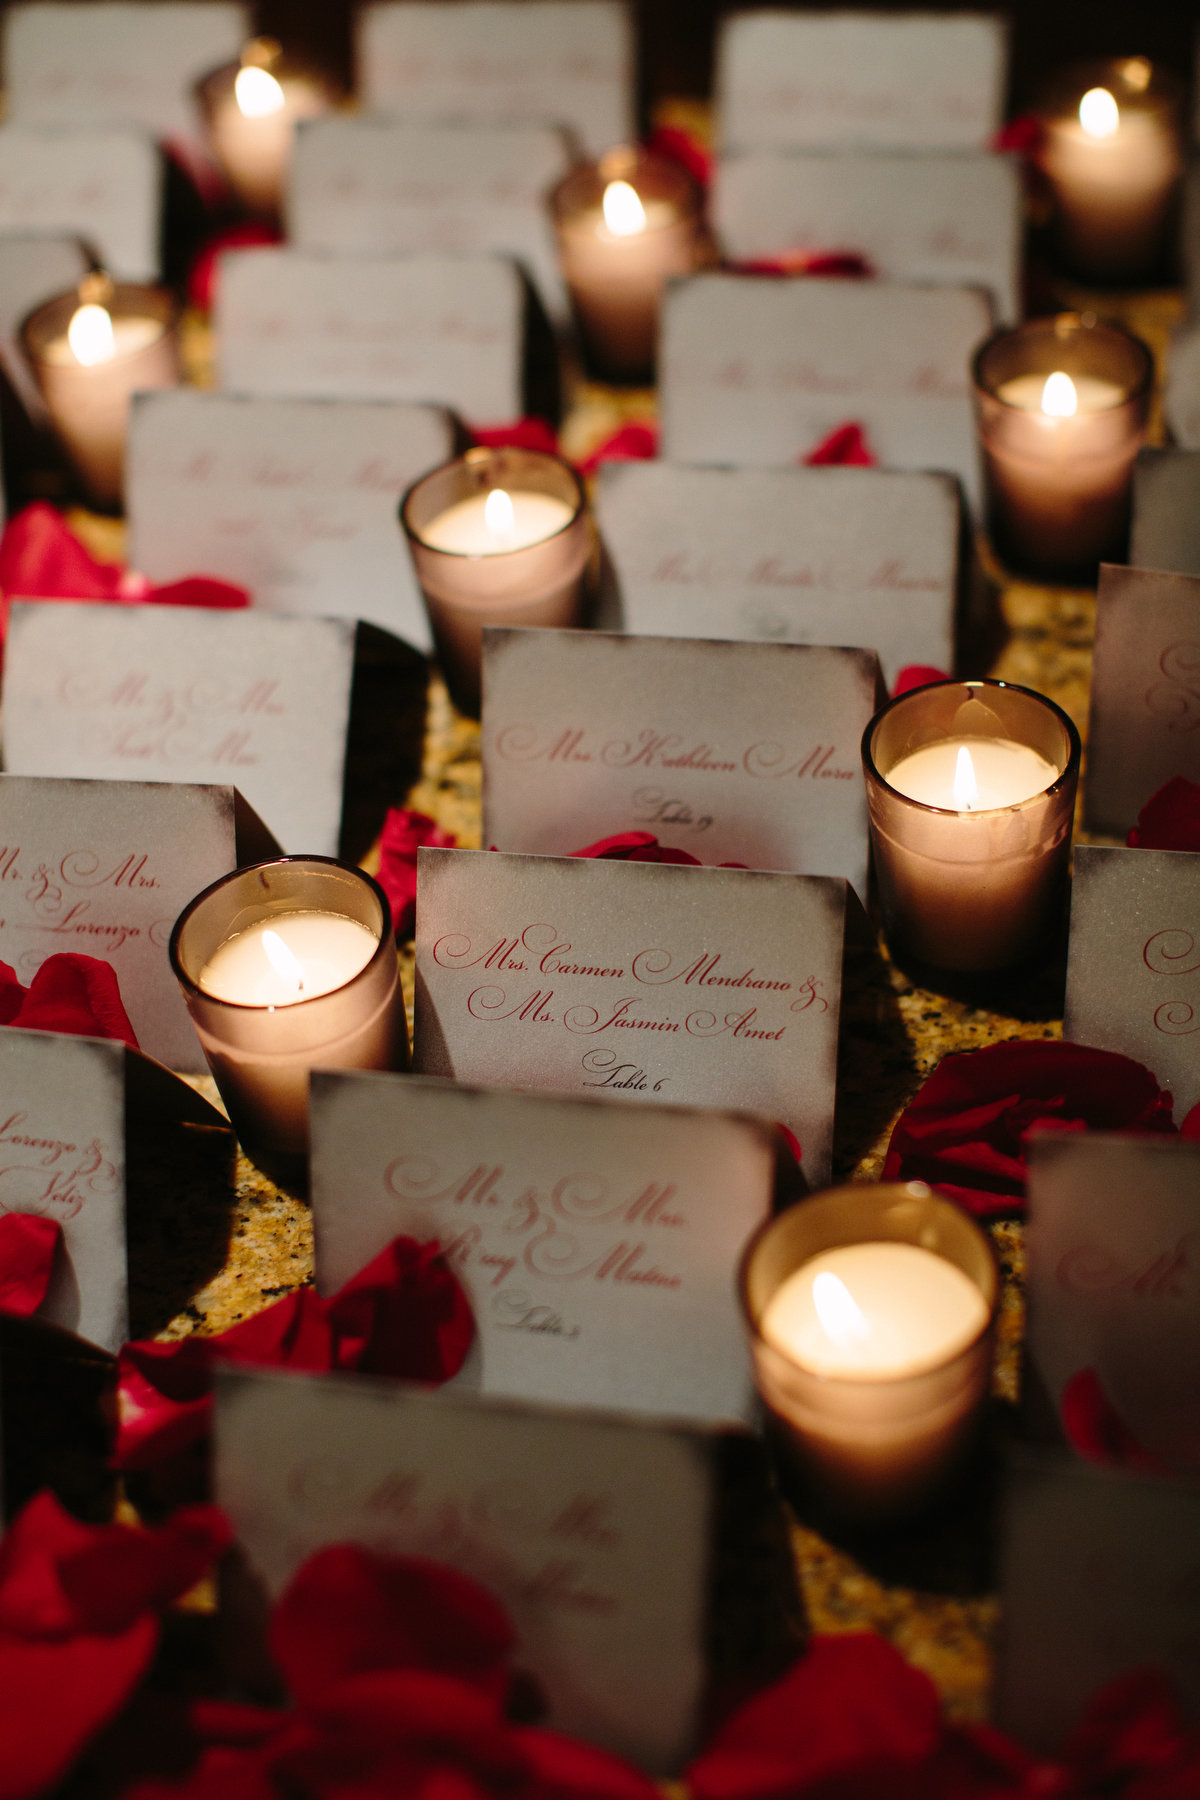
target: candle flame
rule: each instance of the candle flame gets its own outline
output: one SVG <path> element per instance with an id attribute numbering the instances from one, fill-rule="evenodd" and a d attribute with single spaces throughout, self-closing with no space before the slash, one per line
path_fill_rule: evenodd
<path id="1" fill-rule="evenodd" d="M 870 1337 L 871 1329 L 867 1319 L 840 1278 L 829 1271 L 822 1271 L 815 1276 L 813 1282 L 813 1302 L 818 1318 L 827 1335 L 838 1348 L 845 1349 Z"/>
<path id="2" fill-rule="evenodd" d="M 1042 410 L 1047 416 L 1063 418 L 1074 416 L 1078 409 L 1078 394 L 1072 379 L 1065 372 L 1057 371 L 1049 375 L 1044 386 L 1042 398 Z"/>
<path id="3" fill-rule="evenodd" d="M 498 535 L 511 535 L 514 529 L 515 517 L 512 500 L 505 490 L 498 488 L 489 492 L 485 504 L 484 515 L 486 528 Z"/>
<path id="4" fill-rule="evenodd" d="M 646 216 L 641 200 L 633 187 L 625 180 L 615 180 L 608 183 L 602 196 L 602 208 L 605 225 L 613 236 L 629 236 L 644 231 L 646 224 Z"/>
<path id="5" fill-rule="evenodd" d="M 1093 88 L 1085 93 L 1080 102 L 1078 115 L 1082 129 L 1091 137 L 1099 139 L 1110 137 L 1117 132 L 1120 121 L 1119 108 L 1113 95 L 1106 88 Z"/>
<path id="6" fill-rule="evenodd" d="M 111 316 L 103 306 L 86 302 L 76 310 L 68 326 L 67 335 L 69 347 L 80 364 L 91 366 L 111 360 L 115 357 L 115 341 Z"/>
<path id="7" fill-rule="evenodd" d="M 299 995 L 304 993 L 304 967 L 277 932 L 269 928 L 264 930 L 262 940 L 264 951 L 276 974 L 284 981 L 294 983 Z"/>
<path id="8" fill-rule="evenodd" d="M 958 748 L 952 792 L 955 811 L 970 811 L 977 807 L 979 796 L 978 784 L 970 752 L 964 744 Z"/>
<path id="9" fill-rule="evenodd" d="M 282 109 L 287 102 L 281 85 L 267 69 L 254 65 L 241 67 L 235 79 L 234 88 L 236 103 L 243 116 L 250 118 L 264 117 Z"/>

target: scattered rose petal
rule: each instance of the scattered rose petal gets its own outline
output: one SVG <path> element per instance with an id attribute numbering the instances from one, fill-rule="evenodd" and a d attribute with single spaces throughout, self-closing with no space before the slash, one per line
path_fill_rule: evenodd
<path id="1" fill-rule="evenodd" d="M 930 665 L 906 665 L 898 673 L 892 689 L 892 697 L 895 698 L 918 687 L 951 679 L 947 672 Z"/>
<path id="2" fill-rule="evenodd" d="M 458 840 L 428 815 L 405 808 L 390 808 L 385 816 L 380 839 L 380 864 L 377 877 L 388 898 L 397 939 L 404 940 L 411 937 L 415 927 L 417 868 L 417 853 L 420 847 L 455 848 Z"/>
<path id="3" fill-rule="evenodd" d="M 646 149 L 652 154 L 661 156 L 679 165 L 690 176 L 702 193 L 706 193 L 710 185 L 714 166 L 714 156 L 695 135 L 680 127 L 662 125 L 655 128 L 646 141 Z"/>
<path id="4" fill-rule="evenodd" d="M 28 990 L 22 989 L 11 967 L 0 962 L 0 1024 L 64 1034 L 89 1036 L 120 1040 L 137 1050 L 138 1042 L 123 1005 L 115 970 L 106 962 L 76 953 L 58 953 L 48 958 L 36 972 Z"/>
<path id="5" fill-rule="evenodd" d="M 851 421 L 835 428 L 809 452 L 797 459 L 806 466 L 855 466 L 870 467 L 877 466 L 877 460 L 870 446 L 863 428 L 859 423 Z"/>
<path id="6" fill-rule="evenodd" d="M 1143 1448 L 1116 1412 L 1095 1369 L 1087 1368 L 1077 1372 L 1064 1386 L 1060 1403 L 1060 1418 L 1066 1439 L 1078 1453 L 1090 1461 L 1103 1465 L 1162 1475 L 1176 1473 L 1166 1463 Z"/>
<path id="7" fill-rule="evenodd" d="M 535 416 L 528 416 L 505 424 L 486 426 L 471 426 L 471 435 L 477 445 L 490 448 L 515 447 L 559 455 L 559 441 L 554 427 L 545 419 Z"/>
<path id="8" fill-rule="evenodd" d="M 1127 834 L 1127 847 L 1200 852 L 1200 785 L 1182 777 L 1175 777 L 1162 786 L 1141 809 L 1136 823 Z"/>
<path id="9" fill-rule="evenodd" d="M 32 1316 L 42 1304 L 49 1288 L 57 1246 L 61 1236 L 61 1226 L 57 1221 L 40 1216 L 20 1213 L 0 1214 L 0 1313 L 22 1318 Z"/>
<path id="10" fill-rule="evenodd" d="M 607 437 L 585 458 L 577 465 L 581 474 L 591 477 L 603 463 L 617 461 L 653 460 L 658 455 L 659 435 L 657 426 L 650 422 L 631 421 L 623 425 Z"/>

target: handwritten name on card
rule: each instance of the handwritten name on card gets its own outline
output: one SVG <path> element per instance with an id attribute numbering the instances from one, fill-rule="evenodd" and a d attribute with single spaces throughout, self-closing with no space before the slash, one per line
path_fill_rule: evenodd
<path id="1" fill-rule="evenodd" d="M 45 234 L 0 234 L 0 358 L 5 374 L 31 417 L 41 419 L 46 414 L 27 362 L 17 344 L 17 331 L 26 314 L 44 301 L 76 285 L 91 265 L 82 241 L 77 236 Z"/>
<path id="2" fill-rule="evenodd" d="M 78 236 L 91 246 L 114 278 L 135 281 L 155 280 L 158 273 L 158 233 L 162 178 L 159 154 L 148 138 L 124 129 L 42 129 L 15 124 L 0 126 L 0 231 L 7 233 L 63 232 Z"/>
<path id="3" fill-rule="evenodd" d="M 717 165 L 713 195 L 714 221 L 726 256 L 741 261 L 802 249 L 848 250 L 864 255 L 880 277 L 890 281 L 979 287 L 989 292 L 1000 320 L 1019 318 L 1019 281 L 1024 199 L 1016 161 L 980 154 L 912 155 L 754 151 L 722 157 Z"/>
<path id="4" fill-rule="evenodd" d="M 1200 450 L 1150 449 L 1140 450 L 1135 464 L 1132 497 L 1132 521 L 1129 560 L 1132 567 L 1200 575 Z"/>
<path id="5" fill-rule="evenodd" d="M 596 502 L 598 523 L 615 578 L 617 618 L 629 633 L 812 644 L 854 644 L 876 650 L 888 684 L 907 662 L 951 666 L 960 520 L 956 486 L 947 477 L 918 473 L 836 468 L 752 470 L 686 468 L 655 461 L 601 466 Z"/>
<path id="6" fill-rule="evenodd" d="M 634 47 L 632 19 L 626 6 L 600 0 L 455 0 L 452 5 L 420 0 L 415 4 L 386 2 L 362 7 L 357 16 L 357 61 L 360 90 L 369 109 L 410 119 L 486 122 L 507 121 L 560 123 L 569 127 L 587 153 L 595 157 L 615 144 L 632 142 Z"/>
<path id="7" fill-rule="evenodd" d="M 237 864 L 233 789 L 133 782 L 51 780 L 0 775 L 0 956 L 26 986 L 48 955 L 73 951 L 109 961 L 117 975 L 122 999 L 142 1049 L 172 1067 L 196 1072 L 206 1067 L 167 959 L 167 946 L 174 919 L 193 896 Z"/>
<path id="8" fill-rule="evenodd" d="M 1146 1065 L 1174 1095 L 1176 1123 L 1200 1100 L 1200 859 L 1191 853 L 1079 845 L 1075 852 L 1064 1034 L 1069 1039 L 1130 1056 Z"/>
<path id="9" fill-rule="evenodd" d="M 253 29 L 249 7 L 215 0 L 189 0 L 188 4 L 149 0 L 134 4 L 87 0 L 56 0 L 13 6 L 6 15 L 3 41 L 8 117 L 25 124 L 136 124 L 154 137 L 201 136 L 192 85 L 213 69 L 235 59 Z"/>
<path id="10" fill-rule="evenodd" d="M 783 465 L 799 462 L 830 431 L 851 419 L 863 425 L 879 462 L 889 468 L 946 470 L 958 476 L 974 500 L 980 488 L 969 392 L 969 356 L 990 330 L 991 313 L 985 297 L 974 290 L 914 288 L 847 281 L 774 281 L 748 276 L 703 273 L 672 285 L 665 300 L 661 340 L 662 454 L 665 460 L 692 464 Z"/>
<path id="11" fill-rule="evenodd" d="M 136 396 L 132 412 L 126 479 L 131 563 L 155 581 L 173 581 L 199 569 L 248 588 L 257 610 L 366 619 L 425 650 L 431 644 L 425 610 L 397 523 L 397 503 L 412 481 L 454 454 L 454 424 L 447 411 L 417 403 L 256 398 L 181 389 Z"/>
<path id="12" fill-rule="evenodd" d="M 804 1175 L 814 1183 L 829 1177 L 846 888 L 842 880 L 770 873 L 455 851 L 420 851 L 416 942 L 417 974 L 414 1069 L 487 1086 L 587 1094 L 632 1060 L 644 1087 L 623 1088 L 624 1097 L 684 1105 L 744 1108 L 786 1125 L 802 1146 Z"/>
<path id="13" fill-rule="evenodd" d="M 303 1559 L 324 1545 L 345 1542 L 447 1562 L 495 1592 L 517 1631 L 516 1661 L 534 1676 L 548 1705 L 546 1724 L 616 1751 L 657 1773 L 673 1770 L 691 1746 L 701 1681 L 713 1490 L 710 1443 L 697 1433 L 600 1415 L 576 1415 L 333 1376 L 316 1379 L 223 1370 L 217 1377 L 215 1496 L 233 1520 L 252 1570 L 276 1593 Z"/>
<path id="14" fill-rule="evenodd" d="M 983 149 L 1001 122 L 1007 71 L 1006 27 L 999 17 L 964 13 L 949 17 L 919 12 L 891 18 L 874 11 L 806 13 L 761 10 L 727 18 L 721 26 L 717 57 L 717 106 L 719 142 L 726 148 L 777 147 L 919 149 Z"/>
<path id="15" fill-rule="evenodd" d="M 750 1418 L 754 1402 L 732 1274 L 745 1240 L 770 1210 L 774 1167 L 773 1135 L 764 1123 L 730 1114 L 617 1104 L 625 1093 L 650 1094 L 650 1083 L 634 1058 L 594 1074 L 595 1099 L 489 1092 L 422 1080 L 329 1072 L 314 1074 L 312 1193 L 319 1290 L 333 1293 L 399 1234 L 438 1239 L 469 1294 L 479 1336 L 465 1377 L 486 1393 L 574 1405 L 605 1406 L 711 1421 Z"/>
<path id="16" fill-rule="evenodd" d="M 1143 806 L 1172 776 L 1200 780 L 1200 578 L 1102 564 L 1098 586 L 1084 822 L 1089 830 L 1125 835 Z"/>
<path id="17" fill-rule="evenodd" d="M 544 303 L 555 315 L 565 315 L 566 305 L 546 196 L 571 165 L 566 135 L 554 126 L 442 125 L 366 116 L 335 115 L 303 124 L 299 129 L 290 179 L 287 210 L 291 240 L 299 249 L 340 254 L 395 252 L 509 255 L 523 264 L 533 276 Z"/>
<path id="18" fill-rule="evenodd" d="M 55 602 L 12 605 L 3 676 L 3 750 L 6 769 L 17 774 L 236 785 L 287 851 L 333 855 L 337 851 L 354 646 L 354 626 L 343 620 L 293 618 L 165 606 L 117 607 Z"/>
<path id="19" fill-rule="evenodd" d="M 224 260 L 218 292 L 216 323 L 220 387 L 243 394 L 426 401 L 450 406 L 471 423 L 510 419 L 520 414 L 523 295 L 516 265 L 497 257 L 323 257 L 287 248 L 243 251 Z"/>
<path id="20" fill-rule="evenodd" d="M 1023 1456 L 1010 1475 L 1003 1516 L 1000 1596 L 1005 1627 L 1000 1635 L 995 1704 L 998 1723 L 1028 1748 L 1047 1754 L 1058 1753 L 1097 1691 L 1115 1678 L 1152 1665 L 1165 1669 L 1191 1723 L 1200 1723 L 1200 1661 L 1196 1654 L 1196 1595 L 1200 1582 L 1200 1496 L 1192 1486 L 1143 1475 L 1094 1468 L 1066 1458 Z"/>

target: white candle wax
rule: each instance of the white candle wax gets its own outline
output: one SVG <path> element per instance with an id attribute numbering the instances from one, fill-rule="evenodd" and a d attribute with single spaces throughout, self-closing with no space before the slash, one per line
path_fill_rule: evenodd
<path id="1" fill-rule="evenodd" d="M 546 493 L 519 490 L 511 493 L 511 525 L 489 523 L 496 510 L 488 511 L 493 495 L 502 489 L 470 496 L 450 506 L 421 529 L 422 540 L 435 550 L 470 555 L 493 555 L 526 549 L 547 539 L 564 529 L 573 516 L 573 509 L 562 499 Z M 502 508 L 501 519 L 507 521 L 508 511 Z"/>
<path id="2" fill-rule="evenodd" d="M 165 330 L 163 321 L 152 317 L 132 316 L 117 316 L 112 318 L 112 354 L 90 363 L 82 362 L 72 349 L 66 334 L 55 336 L 46 343 L 43 354 L 48 363 L 60 367 L 104 369 L 106 365 L 122 357 L 141 351 L 163 337 Z"/>
<path id="3" fill-rule="evenodd" d="M 1181 167 L 1180 149 L 1168 118 L 1124 104 L 1100 110 L 1090 130 L 1076 111 L 1046 122 L 1042 166 L 1054 191 L 1059 235 L 1066 253 L 1081 272 L 1105 278 L 1135 277 L 1154 262 L 1169 215 L 1173 189 Z"/>
<path id="4" fill-rule="evenodd" d="M 198 976 L 200 990 L 220 1000 L 248 1006 L 285 1007 L 329 993 L 346 984 L 365 967 L 378 948 L 378 939 L 358 921 L 332 913 L 301 912 L 269 916 L 221 943 Z"/>
<path id="5" fill-rule="evenodd" d="M 1047 380 L 1046 374 L 1032 373 L 1010 378 L 999 385 L 996 391 L 999 398 L 1008 404 L 1038 415 L 1045 420 L 1047 431 L 1061 430 L 1063 416 L 1046 411 L 1043 404 Z M 1096 412 L 1122 404 L 1127 394 L 1118 383 L 1101 377 L 1080 373 L 1070 377 L 1076 400 L 1076 408 L 1066 418 Z"/>
<path id="6" fill-rule="evenodd" d="M 980 811 L 1017 805 L 1053 785 L 1061 771 L 1030 747 L 1006 738 L 956 738 L 924 746 L 904 757 L 884 773 L 888 784 L 899 792 L 926 805 L 956 811 Z M 971 766 L 964 782 L 959 752 L 966 749 Z"/>

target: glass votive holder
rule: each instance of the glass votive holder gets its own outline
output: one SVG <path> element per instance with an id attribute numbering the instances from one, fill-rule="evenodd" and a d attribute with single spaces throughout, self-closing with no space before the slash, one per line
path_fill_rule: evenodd
<path id="1" fill-rule="evenodd" d="M 1081 745 L 1075 725 L 1055 703 L 1028 689 L 995 680 L 950 680 L 914 689 L 891 701 L 867 726 L 862 745 L 870 837 L 885 932 L 892 952 L 945 970 L 984 972 L 1014 966 L 1050 948 L 1063 916 Z"/>
<path id="2" fill-rule="evenodd" d="M 696 184 L 679 164 L 632 147 L 618 147 L 571 171 L 554 190 L 551 200 L 561 267 L 588 358 L 601 374 L 623 381 L 648 381 L 653 378 L 663 289 L 670 278 L 689 274 L 710 258 L 702 217 L 702 197 Z"/>
<path id="3" fill-rule="evenodd" d="M 284 199 L 297 122 L 328 113 L 338 95 L 325 78 L 286 55 L 276 40 L 260 36 L 244 47 L 239 61 L 216 68 L 196 85 L 196 90 L 212 150 L 238 200 L 248 212 L 270 220 L 278 219 Z"/>
<path id="4" fill-rule="evenodd" d="M 557 455 L 507 446 L 472 450 L 418 479 L 400 500 L 400 515 L 446 682 L 459 710 L 478 716 L 480 704 L 482 633 L 485 626 L 572 627 L 583 622 L 584 575 L 592 545 L 584 487 L 575 470 Z"/>
<path id="5" fill-rule="evenodd" d="M 819 1509 L 852 1521 L 880 1520 L 917 1512 L 957 1470 L 976 1435 L 990 1387 L 993 1331 L 1001 1283 L 989 1236 L 964 1211 L 918 1182 L 900 1184 L 856 1184 L 832 1189 L 798 1202 L 760 1227 L 743 1253 L 738 1286 L 758 1390 Z"/>
<path id="6" fill-rule="evenodd" d="M 1184 164 L 1181 132 L 1182 84 L 1170 73 L 1141 56 L 1079 64 L 1063 73 L 1042 95 L 1037 111 L 1042 126 L 1039 161 L 1053 199 L 1053 232 L 1062 265 L 1083 279 L 1131 284 L 1160 275 L 1176 214 L 1177 195 Z"/>
<path id="7" fill-rule="evenodd" d="M 1128 536 L 1133 465 L 1145 434 L 1154 370 L 1152 354 L 1142 341 L 1117 326 L 1099 323 L 1092 315 L 1063 314 L 994 333 L 976 353 L 973 368 L 974 399 L 984 467 L 989 532 L 998 556 L 1014 570 L 1093 582 L 1100 560 L 1122 560 Z"/>
<path id="8" fill-rule="evenodd" d="M 239 869 L 212 884 L 189 903 L 174 925 L 169 944 L 170 961 L 213 1076 L 244 1150 L 266 1170 L 302 1171 L 308 1147 L 309 1072 L 314 1068 L 394 1069 L 407 1067 L 407 1032 L 390 909 L 382 888 L 362 870 L 327 857 L 288 857 Z"/>
<path id="9" fill-rule="evenodd" d="M 100 272 L 84 277 L 78 288 L 43 302 L 24 318 L 18 336 L 55 430 L 91 501 L 102 508 L 117 508 L 122 500 L 125 452 L 131 397 L 135 391 L 175 387 L 181 376 L 176 307 L 169 293 L 153 286 L 113 281 Z"/>

